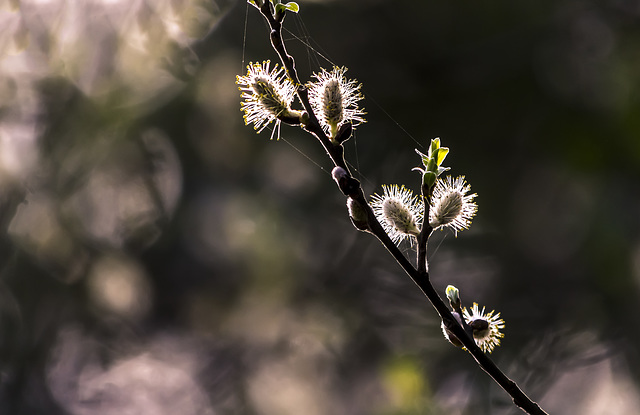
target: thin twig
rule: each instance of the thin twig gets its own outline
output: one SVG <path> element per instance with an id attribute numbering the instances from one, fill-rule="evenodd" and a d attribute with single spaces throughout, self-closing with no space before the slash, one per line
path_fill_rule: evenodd
<path id="1" fill-rule="evenodd" d="M 428 222 L 429 214 L 429 194 L 423 185 L 422 194 L 425 207 L 423 228 L 418 237 L 417 269 L 410 262 L 393 242 L 375 216 L 365 197 L 359 181 L 352 177 L 345 161 L 342 144 L 333 143 L 325 134 L 312 110 L 306 87 L 302 85 L 298 77 L 293 57 L 289 55 L 284 44 L 281 32 L 284 15 L 276 16 L 270 1 L 266 1 L 258 8 L 270 25 L 271 31 L 270 35 L 272 46 L 279 56 L 288 75 L 297 87 L 297 96 L 310 117 L 303 127 L 319 140 L 336 167 L 344 169 L 341 179 L 337 181 L 340 189 L 344 195 L 352 198 L 363 209 L 367 212 L 368 222 L 368 230 L 379 240 L 428 299 L 441 318 L 446 328 L 456 336 L 473 357 L 481 368 L 512 397 L 514 404 L 529 414 L 540 415 L 548 415 L 519 388 L 517 384 L 506 376 L 489 357 L 478 347 L 473 339 L 458 322 L 430 282 L 427 264 L 426 244 L 433 230 Z"/>

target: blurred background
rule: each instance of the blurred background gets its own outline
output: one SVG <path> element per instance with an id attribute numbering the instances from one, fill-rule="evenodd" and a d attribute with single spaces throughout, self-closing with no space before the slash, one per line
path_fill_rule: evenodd
<path id="1" fill-rule="evenodd" d="M 235 78 L 251 62 L 276 59 L 260 14 L 240 0 L 0 0 L 0 414 L 96 415 L 123 414 L 178 414 L 307 415 L 521 414 L 467 354 L 445 343 L 433 308 L 374 238 L 356 231 L 348 220 L 344 199 L 330 177 L 331 166 L 319 145 L 299 129 L 283 127 L 279 142 L 244 125 Z M 453 175 L 466 175 L 480 209 L 470 230 L 458 234 L 437 231 L 430 243 L 430 269 L 434 285 L 441 293 L 449 283 L 458 286 L 468 307 L 474 302 L 500 312 L 506 322 L 505 339 L 491 357 L 534 399 L 552 414 L 630 414 L 640 409 L 640 72 L 640 0 L 580 1 L 449 1 L 299 0 L 301 14 L 287 16 L 284 35 L 303 78 L 333 63 L 349 67 L 348 76 L 362 82 L 368 121 L 347 144 L 347 156 L 368 194 L 380 191 L 381 184 L 399 183 L 418 189 L 417 154 L 435 136 L 452 150 L 446 161 Z"/>

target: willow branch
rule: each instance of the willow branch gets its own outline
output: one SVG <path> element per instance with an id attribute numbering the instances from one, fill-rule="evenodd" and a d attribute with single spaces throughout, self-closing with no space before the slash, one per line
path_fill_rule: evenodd
<path id="1" fill-rule="evenodd" d="M 281 32 L 284 13 L 278 16 L 274 14 L 273 7 L 269 1 L 265 1 L 258 8 L 268 22 L 271 29 L 270 37 L 273 48 L 277 53 L 291 80 L 297 87 L 297 96 L 308 114 L 308 119 L 304 124 L 304 128 L 318 139 L 336 167 L 342 169 L 334 178 L 343 194 L 353 199 L 367 214 L 367 231 L 378 239 L 428 299 L 442 320 L 446 328 L 456 336 L 485 372 L 512 397 L 514 404 L 529 414 L 540 415 L 548 415 L 519 388 L 517 384 L 506 376 L 488 356 L 478 347 L 473 339 L 458 322 L 430 282 L 427 264 L 427 241 L 433 231 L 429 223 L 429 194 L 424 185 L 422 191 L 425 207 L 423 228 L 418 237 L 417 268 L 413 266 L 387 234 L 375 216 L 365 197 L 359 181 L 352 177 L 345 161 L 342 144 L 332 142 L 323 131 L 311 107 L 306 87 L 302 85 L 296 71 L 294 58 L 288 54 Z"/>

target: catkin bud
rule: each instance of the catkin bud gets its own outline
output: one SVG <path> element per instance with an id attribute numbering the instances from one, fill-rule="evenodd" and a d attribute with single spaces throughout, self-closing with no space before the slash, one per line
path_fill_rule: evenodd
<path id="1" fill-rule="evenodd" d="M 473 337 L 477 345 L 485 352 L 492 352 L 495 347 L 499 346 L 504 335 L 501 331 L 505 326 L 504 320 L 500 317 L 500 313 L 495 313 L 493 310 L 489 312 L 485 312 L 485 307 L 480 308 L 477 303 L 474 303 L 470 310 L 464 309 L 463 314 L 466 322 L 473 329 Z"/>
<path id="2" fill-rule="evenodd" d="M 463 347 L 463 345 L 461 341 L 455 336 L 455 334 L 446 327 L 443 320 L 441 324 L 441 328 L 444 336 L 450 343 L 457 347 Z M 462 325 L 462 322 L 460 314 L 456 312 L 452 312 L 453 317 L 457 320 L 458 324 Z"/>
<path id="3" fill-rule="evenodd" d="M 468 194 L 470 187 L 465 181 L 463 176 L 453 179 L 448 175 L 445 180 L 438 179 L 433 190 L 429 215 L 429 223 L 435 229 L 441 229 L 445 227 L 449 227 L 453 230 L 455 235 L 460 231 L 469 227 L 472 219 L 477 211 L 477 205 L 473 200 L 477 194 Z"/>
<path id="4" fill-rule="evenodd" d="M 393 185 L 383 185 L 383 189 L 384 193 L 382 195 L 374 194 L 372 197 L 371 206 L 376 217 L 394 243 L 399 243 L 403 240 L 408 239 L 412 242 L 419 235 L 421 227 L 423 206 L 422 201 L 409 190 L 403 186 Z"/>
<path id="5" fill-rule="evenodd" d="M 342 167 L 338 166 L 337 166 L 333 168 L 332 172 L 332 176 L 334 180 L 338 185 L 338 186 L 342 188 L 343 183 L 348 179 L 349 175 L 347 171 Z"/>
<path id="6" fill-rule="evenodd" d="M 315 113 L 323 129 L 329 136 L 333 140 L 337 141 L 338 129 L 346 123 L 357 125 L 363 122 L 365 113 L 358 106 L 358 102 L 363 98 L 360 92 L 361 85 L 354 80 L 347 80 L 344 76 L 347 69 L 343 68 L 334 67 L 330 73 L 322 68 L 321 72 L 313 75 L 316 80 L 307 84 L 309 91 L 309 99 Z M 341 141 L 346 140 L 347 136 Z"/>
<path id="7" fill-rule="evenodd" d="M 261 63 L 250 63 L 246 76 L 237 76 L 236 82 L 243 98 L 241 106 L 246 124 L 253 124 L 255 129 L 261 132 L 270 122 L 275 121 L 276 125 L 272 134 L 279 130 L 280 121 L 290 124 L 299 124 L 300 112 L 291 109 L 291 105 L 295 96 L 296 89 L 283 68 L 276 64 L 271 70 L 269 60 Z"/>
<path id="8" fill-rule="evenodd" d="M 347 205 L 349 213 L 350 218 L 354 226 L 359 230 L 364 231 L 369 230 L 368 219 L 368 214 L 366 210 L 357 201 L 350 197 L 347 200 Z"/>

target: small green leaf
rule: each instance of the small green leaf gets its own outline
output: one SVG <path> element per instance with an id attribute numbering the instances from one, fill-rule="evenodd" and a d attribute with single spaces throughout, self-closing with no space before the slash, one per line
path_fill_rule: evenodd
<path id="1" fill-rule="evenodd" d="M 299 12 L 299 5 L 295 2 L 290 2 L 286 4 L 285 5 L 285 9 L 286 9 L 292 12 L 297 13 Z"/>
<path id="2" fill-rule="evenodd" d="M 438 149 L 440 148 L 440 139 L 438 138 L 436 138 L 431 140 L 430 147 L 428 153 L 429 157 L 433 157 Z"/>
<path id="3" fill-rule="evenodd" d="M 437 165 L 440 166 L 444 160 L 449 151 L 449 148 L 445 147 L 441 147 L 438 149 L 437 158 Z"/>

